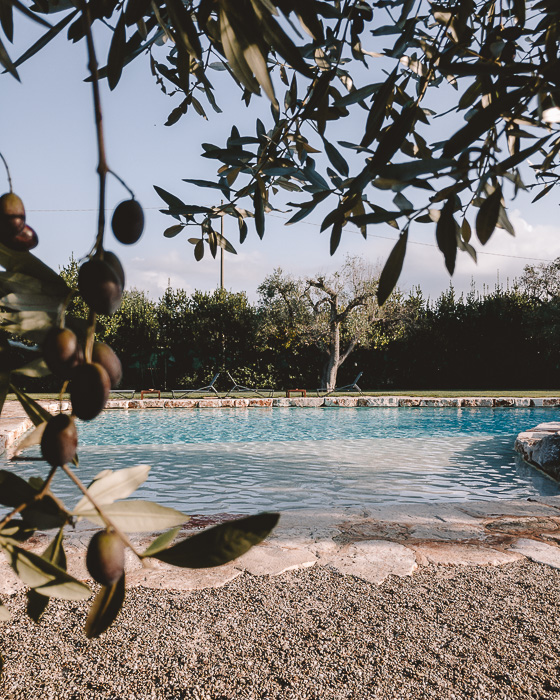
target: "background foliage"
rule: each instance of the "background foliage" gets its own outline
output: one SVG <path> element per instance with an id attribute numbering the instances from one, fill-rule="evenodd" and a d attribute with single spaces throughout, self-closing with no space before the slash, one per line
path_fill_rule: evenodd
<path id="1" fill-rule="evenodd" d="M 560 302 L 555 290 L 560 286 L 560 259 L 548 264 L 526 267 L 523 276 L 507 284 L 459 295 L 451 288 L 434 299 L 425 298 L 419 289 L 407 294 L 395 291 L 383 312 L 361 330 L 360 340 L 346 362 L 341 366 L 337 385 L 349 384 L 360 370 L 365 372 L 360 385 L 372 390 L 425 389 L 550 389 L 560 386 Z M 281 389 L 297 386 L 319 388 L 328 350 L 324 335 L 328 320 L 314 317 L 313 299 L 308 296 L 308 279 L 295 278 L 278 270 L 262 282 L 258 301 L 250 303 L 245 294 L 225 291 L 187 293 L 169 288 L 156 302 L 137 289 L 124 293 L 122 306 L 111 318 L 100 317 L 97 337 L 117 349 L 125 371 L 122 385 L 130 388 L 203 386 L 216 371 L 228 369 L 240 384 Z M 31 379 L 22 377 L 20 382 L 31 388 L 49 389 L 53 378 Z M 63 277 L 70 283 L 72 262 L 63 270 Z M 77 303 L 73 313 L 81 313 Z M 375 291 L 375 278 L 370 282 Z"/>

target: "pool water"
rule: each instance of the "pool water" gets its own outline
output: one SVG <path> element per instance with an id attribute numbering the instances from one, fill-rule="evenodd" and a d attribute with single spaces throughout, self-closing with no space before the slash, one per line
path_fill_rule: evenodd
<path id="1" fill-rule="evenodd" d="M 366 507 L 378 504 L 500 499 L 560 494 L 558 484 L 525 463 L 512 449 L 517 434 L 542 422 L 560 419 L 558 408 L 425 408 L 277 408 L 108 411 L 92 422 L 79 422 L 79 475 L 86 484 L 98 471 L 147 464 L 152 467 L 148 481 L 135 493 L 135 497 L 154 500 L 190 513 L 251 512 L 268 509 Z M 25 461 L 9 463 L 23 477 L 47 474 L 47 465 L 41 461 L 38 446 L 25 451 Z M 55 480 L 53 490 L 70 504 L 80 499 L 72 483 L 61 473 Z"/>

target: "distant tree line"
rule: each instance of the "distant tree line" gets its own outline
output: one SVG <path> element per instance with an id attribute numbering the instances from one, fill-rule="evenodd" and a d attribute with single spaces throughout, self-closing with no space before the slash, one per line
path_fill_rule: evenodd
<path id="1" fill-rule="evenodd" d="M 313 389 L 326 385 L 328 375 L 337 386 L 351 382 L 359 371 L 363 371 L 362 388 L 383 391 L 414 389 L 551 389 L 560 387 L 560 261 L 527 267 L 521 277 L 506 285 L 458 295 L 451 287 L 435 299 L 426 298 L 419 288 L 407 294 L 397 291 L 381 309 L 375 298 L 378 275 L 358 260 L 349 258 L 339 273 L 328 278 L 296 279 L 277 270 L 260 284 L 258 301 L 251 303 L 245 294 L 221 290 L 191 293 L 170 288 L 156 301 L 140 290 L 125 291 L 121 307 L 113 316 L 99 318 L 97 337 L 114 348 L 123 363 L 123 386 L 129 388 L 170 388 L 203 386 L 215 372 L 228 369 L 240 384 L 281 389 L 298 386 Z M 77 295 L 70 304 L 71 323 L 79 334 L 88 310 Z M 26 381 L 30 390 L 54 390 L 50 377 Z M 72 260 L 61 273 L 71 285 L 77 273 L 77 263 Z"/>

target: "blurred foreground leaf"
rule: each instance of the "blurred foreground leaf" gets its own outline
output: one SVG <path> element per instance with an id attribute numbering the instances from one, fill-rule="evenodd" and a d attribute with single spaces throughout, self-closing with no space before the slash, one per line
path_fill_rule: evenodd
<path id="1" fill-rule="evenodd" d="M 103 586 L 95 598 L 88 614 L 85 627 L 85 633 L 88 638 L 94 638 L 100 636 L 115 620 L 123 604 L 125 595 L 125 574 L 119 580 L 119 581 L 111 586 Z"/>
<path id="2" fill-rule="evenodd" d="M 126 498 L 134 492 L 147 478 L 150 470 L 150 465 L 138 465 L 138 466 L 122 469 L 118 471 L 104 470 L 97 475 L 88 487 L 88 492 L 99 505 L 112 504 L 115 500 Z M 73 514 L 81 517 L 83 513 L 91 511 L 92 507 L 90 501 L 84 496 L 78 503 L 74 509 Z"/>
<path id="3" fill-rule="evenodd" d="M 54 564 L 65 571 L 67 567 L 66 556 L 63 547 L 64 528 L 60 528 L 58 534 L 49 544 L 41 556 L 44 559 Z M 37 623 L 49 603 L 49 598 L 36 590 L 30 589 L 27 593 L 27 615 Z"/>
<path id="4" fill-rule="evenodd" d="M 88 586 L 71 576 L 61 568 L 37 555 L 0 538 L 0 545 L 4 550 L 10 565 L 16 574 L 25 584 L 46 596 L 70 600 L 80 600 L 88 598 L 91 592 Z"/>
<path id="5" fill-rule="evenodd" d="M 215 526 L 195 535 L 151 556 L 172 565 L 188 568 L 207 568 L 222 565 L 237 558 L 265 539 L 275 526 L 280 518 L 279 513 L 262 513 Z"/>
<path id="6" fill-rule="evenodd" d="M 157 531 L 182 524 L 188 520 L 188 516 L 174 509 L 144 500 L 130 500 L 107 504 L 103 505 L 103 511 L 110 519 L 114 525 L 125 532 L 136 532 Z M 105 526 L 104 522 L 95 509 L 90 506 L 89 510 L 82 509 L 79 515 L 98 525 Z"/>

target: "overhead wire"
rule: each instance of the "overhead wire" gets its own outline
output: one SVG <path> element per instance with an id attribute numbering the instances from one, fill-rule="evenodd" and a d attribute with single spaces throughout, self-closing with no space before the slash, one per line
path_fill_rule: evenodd
<path id="1" fill-rule="evenodd" d="M 548 259 L 533 257 L 477 250 L 477 254 L 482 255 L 508 258 L 549 263 L 554 261 L 552 259 Z M 44 213 L 97 212 L 96 208 L 75 208 L 71 209 L 36 209 L 28 210 L 28 212 L 39 213 Z M 394 237 L 381 235 L 368 232 L 367 238 L 375 238 L 392 241 L 396 243 L 398 239 Z M 413 241 L 409 240 L 407 244 L 412 245 L 437 248 L 437 245 L 418 241 Z M 301 220 L 299 224 L 320 228 L 321 225 L 315 222 Z M 277 214 L 269 213 L 268 215 L 288 222 L 289 218 Z M 159 210 L 163 208 L 156 205 L 152 207 L 143 207 L 144 210 Z M 352 233 L 361 235 L 360 231 L 351 229 Z M 106 208 L 106 211 L 112 211 L 112 208 Z"/>

